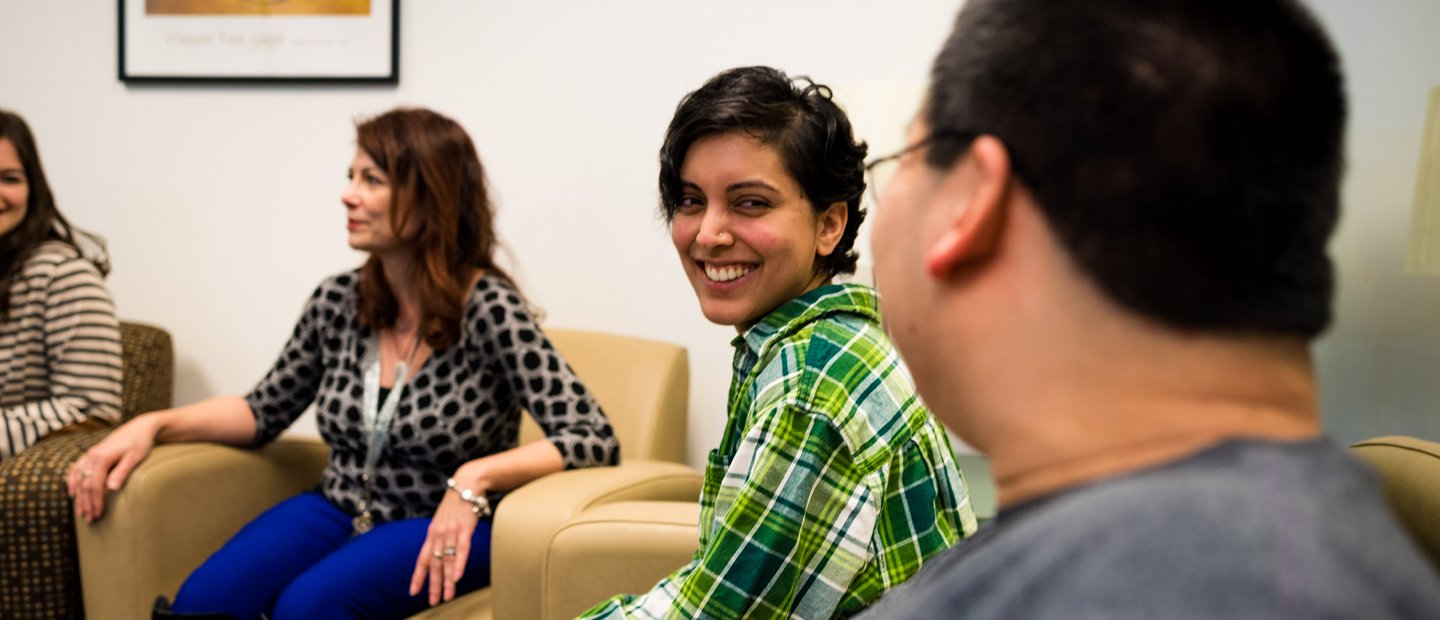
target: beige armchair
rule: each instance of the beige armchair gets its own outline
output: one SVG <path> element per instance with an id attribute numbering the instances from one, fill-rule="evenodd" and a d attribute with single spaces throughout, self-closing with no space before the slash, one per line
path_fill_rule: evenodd
<path id="1" fill-rule="evenodd" d="M 688 393 L 688 364 L 684 348 L 669 343 L 575 330 L 550 329 L 546 332 L 607 412 L 622 444 L 622 466 L 568 471 L 547 476 L 509 494 L 495 512 L 492 559 L 493 586 L 420 614 L 420 618 L 523 618 L 560 617 L 543 611 L 548 608 L 578 611 L 614 592 L 642 590 L 687 560 L 697 544 L 694 513 L 689 515 L 688 527 L 665 537 L 646 532 L 636 543 L 642 548 L 647 539 L 679 559 L 656 561 L 637 554 L 635 564 L 606 570 L 643 586 L 631 587 L 589 582 L 599 591 L 577 595 L 587 602 L 565 598 L 550 590 L 575 591 L 574 584 L 555 581 L 555 577 L 589 572 L 569 563 L 584 545 L 571 548 L 555 541 L 584 542 L 602 523 L 603 513 L 588 513 L 610 503 L 622 510 L 636 502 L 667 501 L 695 505 L 700 491 L 701 474 L 679 463 L 684 455 Z M 147 618 L 155 595 L 172 596 L 186 576 L 246 522 L 284 498 L 315 485 L 325 464 L 325 447 L 316 439 L 287 437 L 257 451 L 204 444 L 161 445 L 136 469 L 122 491 L 111 495 L 107 517 L 94 524 L 76 523 L 86 614 L 92 620 Z M 538 429 L 528 421 L 522 426 L 521 442 L 540 437 Z M 563 583 L 565 588 L 545 588 L 546 583 Z"/>
<path id="2" fill-rule="evenodd" d="M 1440 443 L 1404 436 L 1385 436 L 1358 442 L 1350 447 L 1351 453 L 1369 462 L 1380 475 L 1383 493 L 1392 511 L 1435 567 L 1440 570 Z"/>

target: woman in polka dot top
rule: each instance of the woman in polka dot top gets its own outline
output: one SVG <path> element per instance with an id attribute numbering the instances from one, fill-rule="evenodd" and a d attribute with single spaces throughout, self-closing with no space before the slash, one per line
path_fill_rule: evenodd
<path id="1" fill-rule="evenodd" d="M 253 521 L 189 577 L 169 614 L 223 613 L 236 617 L 403 617 L 489 583 L 490 507 L 505 491 L 557 470 L 618 463 L 619 444 L 597 403 L 544 336 L 510 278 L 493 261 L 493 218 L 480 161 L 470 138 L 456 122 L 426 109 L 397 109 L 360 123 L 344 202 L 351 247 L 370 253 L 362 268 L 328 278 L 314 291 L 273 368 L 247 396 L 212 399 L 180 408 L 143 415 L 120 428 L 78 460 L 68 479 L 78 514 L 90 522 L 103 516 L 105 488 L 116 489 L 155 442 L 204 441 L 257 447 L 274 439 L 312 403 L 331 454 L 319 488 L 281 503 Z M 547 438 L 516 447 L 522 408 L 538 422 Z"/>

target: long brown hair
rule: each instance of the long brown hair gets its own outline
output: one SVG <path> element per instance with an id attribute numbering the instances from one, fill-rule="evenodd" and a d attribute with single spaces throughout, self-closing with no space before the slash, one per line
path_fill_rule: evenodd
<path id="1" fill-rule="evenodd" d="M 0 236 L 0 322 L 8 319 L 11 301 L 9 292 L 15 278 L 20 272 L 25 261 L 38 246 L 48 241 L 60 241 L 72 246 L 94 264 L 102 276 L 108 274 L 109 266 L 103 238 L 72 227 L 59 211 L 41 163 L 36 143 L 30 129 L 21 116 L 0 108 L 0 138 L 11 142 L 23 167 L 28 188 L 27 211 L 22 221 L 10 232 Z M 83 248 L 77 240 L 88 241 Z"/>
<path id="2" fill-rule="evenodd" d="M 469 136 L 457 122 L 428 109 L 398 108 L 357 124 L 357 144 L 388 176 L 392 187 L 391 226 L 396 238 L 414 253 L 420 312 L 420 335 L 433 350 L 446 348 L 459 341 L 461 321 L 471 276 L 479 269 L 514 283 L 493 259 L 497 244 L 493 224 L 494 215 L 479 156 Z M 395 325 L 399 305 L 385 278 L 382 263 L 372 255 L 360 269 L 358 316 L 360 323 L 376 330 Z"/>

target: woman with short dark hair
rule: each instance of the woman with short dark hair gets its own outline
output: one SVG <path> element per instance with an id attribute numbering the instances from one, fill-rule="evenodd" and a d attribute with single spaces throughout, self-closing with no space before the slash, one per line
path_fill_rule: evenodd
<path id="1" fill-rule="evenodd" d="M 661 149 L 661 211 L 669 225 L 673 243 L 706 319 L 738 329 L 728 417 L 719 448 L 709 454 L 701 500 L 700 547 L 695 559 L 639 597 L 619 596 L 588 611 L 585 617 L 833 618 L 855 613 L 916 572 L 925 561 L 977 528 L 947 437 L 920 401 L 881 325 L 874 290 L 864 285 L 833 283 L 835 276 L 853 272 L 858 258 L 852 247 L 861 221 L 865 146 L 854 140 L 849 121 L 826 87 L 765 67 L 746 67 L 720 73 L 680 102 Z"/>
<path id="2" fill-rule="evenodd" d="M 319 489 L 288 499 L 255 519 L 187 579 L 171 610 L 157 609 L 157 616 L 220 613 L 239 618 L 404 617 L 489 583 L 490 505 L 504 492 L 554 470 L 617 463 L 618 442 L 597 403 L 544 336 L 510 277 L 494 262 L 493 214 L 476 148 L 458 123 L 426 109 L 398 109 L 360 123 L 344 202 L 350 246 L 370 254 L 363 267 L 327 279 L 315 290 L 273 369 L 247 396 L 219 398 L 137 417 L 87 453 L 74 466 L 68 481 L 80 516 L 92 521 L 102 516 L 105 488 L 116 489 L 155 442 L 210 441 L 257 447 L 273 440 L 313 402 L 330 456 Z M 516 447 L 522 407 L 539 423 L 547 438 Z"/>

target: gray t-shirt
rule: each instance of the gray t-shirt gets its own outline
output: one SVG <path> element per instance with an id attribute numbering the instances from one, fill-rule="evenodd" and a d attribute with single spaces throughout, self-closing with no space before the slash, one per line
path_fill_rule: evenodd
<path id="1" fill-rule="evenodd" d="M 911 580 L 882 599 L 862 616 L 875 619 L 922 618 L 1440 618 L 1440 578 L 1418 552 L 1383 504 L 1374 474 L 1326 439 L 1294 443 L 1241 440 L 1228 442 L 1189 458 L 1152 469 L 1066 491 L 1002 512 L 995 523 L 940 555 Z"/>

